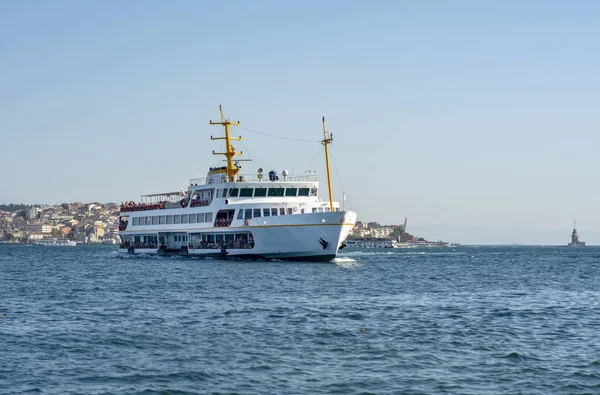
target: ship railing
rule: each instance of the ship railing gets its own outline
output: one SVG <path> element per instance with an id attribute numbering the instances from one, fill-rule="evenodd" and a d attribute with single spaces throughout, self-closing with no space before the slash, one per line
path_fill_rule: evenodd
<path id="1" fill-rule="evenodd" d="M 179 192 L 168 192 L 170 193 L 165 193 L 146 195 L 142 195 L 140 204 L 132 201 L 122 204 L 120 208 L 120 212 L 147 211 L 151 210 L 172 209 L 186 207 L 188 202 L 188 200 Z"/>
<path id="2" fill-rule="evenodd" d="M 148 211 L 152 210 L 173 209 L 177 209 L 184 208 L 188 206 L 188 199 L 182 199 L 175 203 L 166 202 L 162 202 L 153 204 L 133 203 L 129 203 L 126 205 L 121 205 L 120 210 L 122 212 Z M 190 205 L 190 207 L 200 207 L 207 206 L 211 203 L 207 200 L 193 200 Z"/>
<path id="3" fill-rule="evenodd" d="M 164 209 L 166 206 L 165 202 L 158 203 L 152 204 L 148 204 L 128 202 L 129 203 L 121 205 L 120 210 L 121 212 L 125 212 L 144 211 L 153 210 Z"/>
<path id="4" fill-rule="evenodd" d="M 229 219 L 219 218 L 215 220 L 215 227 L 227 227 L 231 225 L 232 221 L 232 219 Z"/>
<path id="5" fill-rule="evenodd" d="M 205 199 L 201 200 L 192 200 L 190 207 L 200 207 L 207 206 L 211 203 L 207 200 Z"/>
<path id="6" fill-rule="evenodd" d="M 249 174 L 239 175 L 239 174 L 234 177 L 234 182 L 259 182 L 264 183 L 277 182 L 281 183 L 304 182 L 318 182 L 318 175 L 314 174 L 293 174 L 285 176 L 278 174 L 274 176 L 267 174 Z M 224 176 L 220 178 L 210 177 L 206 177 L 190 179 L 190 186 L 213 184 L 227 182 Z"/>
<path id="7" fill-rule="evenodd" d="M 167 203 L 178 203 L 183 197 L 182 192 L 166 192 L 168 193 L 163 193 L 144 195 L 141 196 L 141 204 L 152 204 L 164 202 Z"/>

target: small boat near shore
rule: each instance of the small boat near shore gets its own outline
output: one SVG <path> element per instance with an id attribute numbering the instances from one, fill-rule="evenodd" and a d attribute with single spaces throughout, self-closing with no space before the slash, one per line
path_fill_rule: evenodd
<path id="1" fill-rule="evenodd" d="M 65 238 L 48 238 L 44 239 L 36 240 L 35 245 L 50 246 L 76 246 L 77 244 L 76 242 L 69 240 Z"/>
<path id="2" fill-rule="evenodd" d="M 392 239 L 386 238 L 357 238 L 355 239 L 348 239 L 346 243 L 347 247 L 352 248 L 410 248 L 410 245 L 407 243 L 402 243 Z"/>

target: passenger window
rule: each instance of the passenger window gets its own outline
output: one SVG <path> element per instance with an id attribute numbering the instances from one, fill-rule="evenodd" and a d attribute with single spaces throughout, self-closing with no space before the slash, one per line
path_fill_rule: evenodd
<path id="1" fill-rule="evenodd" d="M 285 208 L 280 208 L 279 211 L 279 215 L 285 215 Z"/>
<path id="2" fill-rule="evenodd" d="M 269 188 L 268 192 L 268 196 L 273 196 L 277 197 L 284 196 L 284 188 Z"/>
<path id="3" fill-rule="evenodd" d="M 206 221 L 204 222 L 212 222 L 213 218 L 213 214 L 212 212 L 210 213 L 206 213 L 205 216 Z"/>
<path id="4" fill-rule="evenodd" d="M 172 223 L 176 224 L 180 224 L 181 222 L 181 215 L 175 215 L 174 218 L 174 222 Z"/>
<path id="5" fill-rule="evenodd" d="M 247 219 L 251 219 L 252 217 L 252 209 L 245 209 L 245 213 L 244 218 Z"/>
<path id="6" fill-rule="evenodd" d="M 252 197 L 253 189 L 251 188 L 242 188 L 240 191 L 239 196 L 242 197 Z"/>
<path id="7" fill-rule="evenodd" d="M 266 217 L 270 216 L 270 209 L 268 208 L 264 208 L 263 211 L 263 216 Z"/>
<path id="8" fill-rule="evenodd" d="M 287 208 L 287 214 L 290 215 L 293 213 L 293 209 L 291 208 Z"/>
<path id="9" fill-rule="evenodd" d="M 238 214 L 237 219 L 242 219 L 243 217 L 244 210 L 243 209 L 239 209 L 241 210 L 238 210 Z"/>
<path id="10" fill-rule="evenodd" d="M 285 192 L 285 196 L 295 197 L 297 194 L 297 188 L 286 188 Z"/>
<path id="11" fill-rule="evenodd" d="M 255 219 L 256 218 L 261 217 L 261 209 L 257 208 L 256 207 L 253 211 L 253 215 Z"/>
<path id="12" fill-rule="evenodd" d="M 299 188 L 298 192 L 298 196 L 309 196 L 309 188 Z"/>
<path id="13" fill-rule="evenodd" d="M 173 217 L 172 215 L 168 215 L 166 218 L 166 224 L 173 224 Z"/>
<path id="14" fill-rule="evenodd" d="M 205 213 L 200 213 L 198 214 L 197 215 L 197 222 L 200 223 L 206 222 L 205 221 Z"/>
<path id="15" fill-rule="evenodd" d="M 271 208 L 271 216 L 276 216 L 278 215 L 278 211 L 277 208 Z"/>
<path id="16" fill-rule="evenodd" d="M 229 197 L 238 197 L 239 191 L 239 189 L 235 188 L 233 188 L 229 190 Z"/>
<path id="17" fill-rule="evenodd" d="M 265 188 L 256 188 L 254 191 L 254 197 L 263 197 L 267 195 L 267 189 Z"/>
<path id="18" fill-rule="evenodd" d="M 186 214 L 182 215 L 181 219 L 181 223 L 184 224 L 188 223 L 188 216 L 189 215 Z"/>

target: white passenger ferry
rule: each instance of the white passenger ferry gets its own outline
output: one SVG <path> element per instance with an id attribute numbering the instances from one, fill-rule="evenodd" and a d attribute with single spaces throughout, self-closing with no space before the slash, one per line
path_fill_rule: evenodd
<path id="1" fill-rule="evenodd" d="M 408 248 L 411 246 L 407 243 L 401 243 L 397 241 L 392 239 L 382 238 L 359 238 L 355 239 L 347 240 L 347 246 L 357 248 Z"/>
<path id="2" fill-rule="evenodd" d="M 227 167 L 210 168 L 206 178 L 191 179 L 189 187 L 179 192 L 162 193 L 142 196 L 141 203 L 129 202 L 121 206 L 120 221 L 121 253 L 176 254 L 203 257 L 235 257 L 243 259 L 270 259 L 328 261 L 334 258 L 355 224 L 357 213 L 350 211 L 341 210 L 338 202 L 333 202 L 329 167 L 328 146 L 333 140 L 332 135 L 326 131 L 323 118 L 323 129 L 329 191 L 329 200 L 324 201 L 318 197 L 319 188 L 318 177 L 313 174 L 293 175 L 283 171 L 280 177 L 274 170 L 264 176 L 262 168 L 252 175 L 240 175 L 240 167 L 234 157 L 240 155 L 230 141 L 242 138 L 231 137 L 229 127 L 240 125 L 225 118 L 221 109 L 221 121 L 209 124 L 224 126 L 225 137 L 211 137 L 211 140 L 225 140 L 225 152 L 212 154 L 226 156 Z"/>
<path id="3" fill-rule="evenodd" d="M 50 246 L 76 246 L 77 244 L 76 242 L 69 240 L 65 238 L 46 238 L 35 241 L 36 246 L 37 245 Z"/>

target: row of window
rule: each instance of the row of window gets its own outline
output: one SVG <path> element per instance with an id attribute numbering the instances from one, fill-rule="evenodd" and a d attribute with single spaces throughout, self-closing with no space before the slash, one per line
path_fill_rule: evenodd
<path id="1" fill-rule="evenodd" d="M 238 212 L 237 219 L 249 219 L 261 217 L 265 217 L 281 215 L 289 215 L 293 214 L 293 212 L 298 210 L 298 208 L 267 208 L 259 209 L 261 208 L 247 209 L 240 209 Z M 319 207 L 317 208 L 312 208 L 312 213 L 319 212 L 328 212 L 330 211 L 329 207 Z M 304 215 L 305 210 L 301 208 L 300 213 Z M 340 211 L 337 208 L 336 211 Z"/>
<path id="2" fill-rule="evenodd" d="M 191 234 L 189 248 L 194 249 L 223 249 L 221 248 L 230 249 L 250 249 L 254 247 L 254 242 L 253 235 L 249 232 L 237 232 L 235 233 L 219 233 L 213 234 L 209 233 Z"/>
<path id="3" fill-rule="evenodd" d="M 132 222 L 132 226 L 176 224 L 201 223 L 213 223 L 213 212 L 208 213 L 188 214 L 139 217 L 133 217 Z M 294 209 L 290 207 L 285 208 L 282 207 L 278 208 L 260 208 L 238 209 L 237 220 L 283 215 L 292 215 L 297 208 Z M 312 212 L 330 212 L 329 207 L 319 207 L 317 208 L 312 208 Z M 304 209 L 300 209 L 300 213 L 305 213 Z M 339 211 L 338 207 L 335 211 Z"/>
<path id="4" fill-rule="evenodd" d="M 244 242 L 253 241 L 253 235 L 249 232 L 238 232 L 234 233 L 224 232 L 219 233 L 206 233 L 190 234 L 191 238 L 191 242 L 207 242 L 211 243 L 214 242 L 237 242 L 235 241 Z"/>
<path id="5" fill-rule="evenodd" d="M 317 192 L 315 187 L 312 192 L 310 188 L 232 188 L 228 189 L 226 188 L 217 191 L 217 197 L 267 197 L 265 196 L 274 197 L 284 197 L 282 196 L 290 197 L 316 196 Z"/>
<path id="6" fill-rule="evenodd" d="M 207 213 L 190 214 L 174 215 L 170 215 L 139 217 L 133 217 L 133 221 L 132 226 L 134 226 L 176 224 L 201 223 L 212 223 L 213 219 L 213 212 Z"/>
<path id="7" fill-rule="evenodd" d="M 293 214 L 293 208 L 262 208 L 264 209 L 256 208 L 253 209 L 240 209 L 238 212 L 237 219 L 249 219 L 261 217 L 265 217 L 281 215 L 289 215 Z M 302 214 L 304 211 L 302 208 Z"/>

